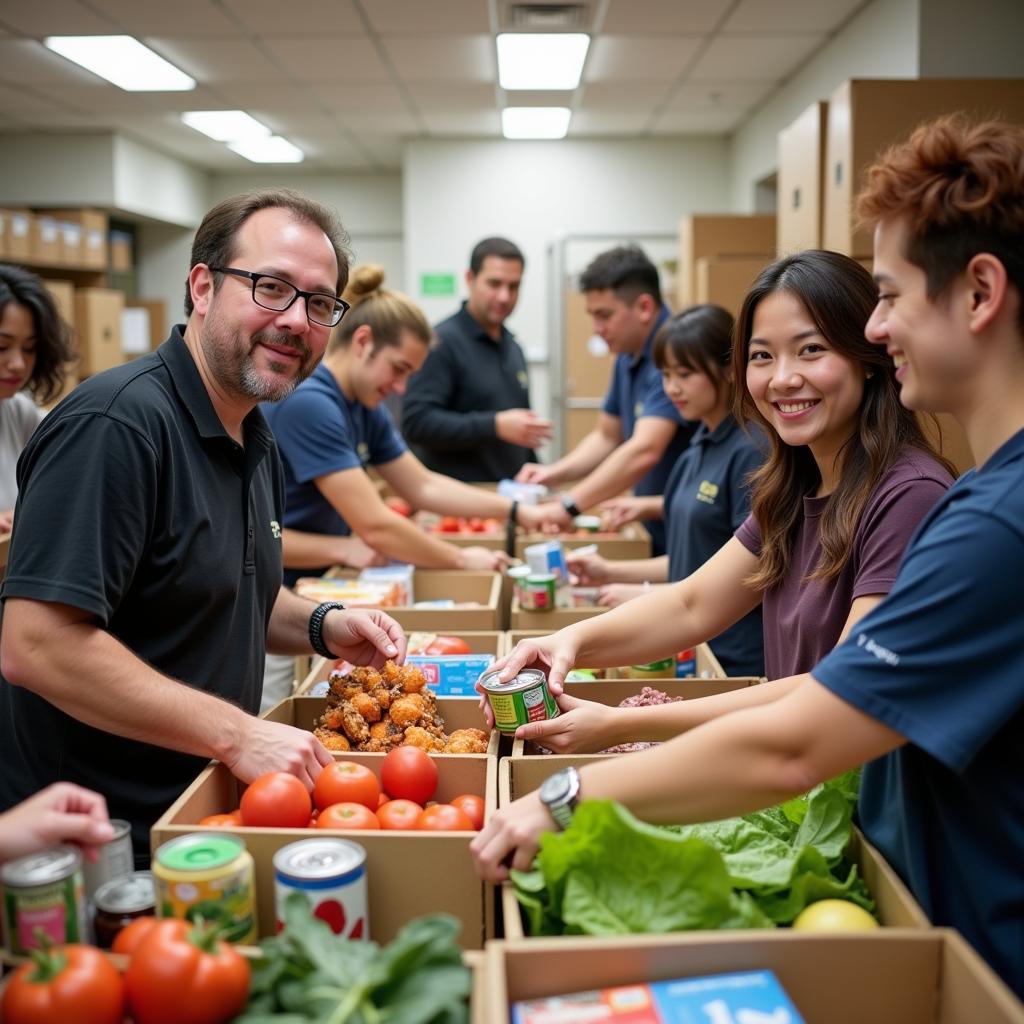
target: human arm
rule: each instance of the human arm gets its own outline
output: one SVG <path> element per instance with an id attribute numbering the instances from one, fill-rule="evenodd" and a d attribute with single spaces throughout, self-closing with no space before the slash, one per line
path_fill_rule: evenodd
<path id="1" fill-rule="evenodd" d="M 0 815 L 0 863 L 40 851 L 55 844 L 69 842 L 81 846 L 87 860 L 97 861 L 99 847 L 113 838 L 113 829 L 110 823 L 105 800 L 102 795 L 68 782 L 58 782 L 47 787 Z"/>
<path id="2" fill-rule="evenodd" d="M 610 456 L 622 442 L 621 419 L 601 410 L 596 427 L 582 438 L 573 450 L 555 462 L 550 464 L 526 463 L 515 477 L 519 481 L 555 486 L 585 477 Z"/>
<path id="3" fill-rule="evenodd" d="M 668 581 L 668 557 L 664 555 L 646 559 L 624 560 L 607 559 L 598 554 L 575 555 L 572 550 L 567 550 L 565 554 L 568 569 L 580 586 L 599 586 L 603 584 L 628 583 L 643 584 L 644 582 L 661 583 Z"/>
<path id="4" fill-rule="evenodd" d="M 282 534 L 283 565 L 290 569 L 317 569 L 327 566 L 340 565 L 360 569 L 370 566 L 387 565 L 387 558 L 367 545 L 359 537 L 309 533 L 284 527 Z"/>
<path id="5" fill-rule="evenodd" d="M 906 742 L 901 734 L 840 699 L 807 674 L 781 681 L 789 685 L 785 697 L 725 715 L 653 749 L 594 762 L 580 769 L 580 798 L 617 800 L 643 821 L 665 824 L 682 824 L 716 820 L 753 811 L 792 797 L 837 774 L 892 751 Z M 554 823 L 534 792 L 497 812 L 470 845 L 479 874 L 487 881 L 503 881 L 508 875 L 507 863 L 522 871 L 531 867 L 542 832 L 554 829 Z"/>
<path id="6" fill-rule="evenodd" d="M 0 649 L 6 682 L 28 689 L 82 723 L 116 735 L 205 758 L 219 759 L 244 783 L 267 771 L 282 770 L 296 774 L 310 789 L 322 765 L 329 762 L 330 755 L 309 731 L 258 719 L 229 702 L 160 673 L 100 626 L 90 613 L 68 605 L 9 597 L 5 600 Z"/>
<path id="7" fill-rule="evenodd" d="M 505 442 L 531 449 L 535 448 L 551 438 L 553 433 L 551 420 L 543 418 L 528 408 L 512 408 L 494 413 L 494 427 L 496 436 Z"/>
<path id="8" fill-rule="evenodd" d="M 647 495 L 645 496 L 622 496 L 609 499 L 600 503 L 599 510 L 603 517 L 603 528 L 610 530 L 617 530 L 628 523 L 643 520 L 658 520 L 664 518 L 664 495 Z"/>

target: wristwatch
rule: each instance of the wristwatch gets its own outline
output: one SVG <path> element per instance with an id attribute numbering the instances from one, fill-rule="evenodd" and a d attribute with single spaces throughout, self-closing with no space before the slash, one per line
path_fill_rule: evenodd
<path id="1" fill-rule="evenodd" d="M 540 787 L 539 794 L 541 800 L 547 808 L 559 830 L 564 830 L 570 823 L 576 807 L 579 801 L 580 777 L 576 768 L 571 766 L 560 770 L 547 778 Z"/>
<path id="2" fill-rule="evenodd" d="M 327 614 L 334 609 L 344 610 L 345 606 L 341 602 L 330 601 L 319 604 L 313 611 L 310 617 L 308 630 L 310 644 L 314 652 L 326 658 L 334 658 L 334 654 L 326 645 L 323 638 L 323 624 Z"/>
<path id="3" fill-rule="evenodd" d="M 570 494 L 565 494 L 560 497 L 560 503 L 570 517 L 575 518 L 581 515 L 581 511 Z"/>

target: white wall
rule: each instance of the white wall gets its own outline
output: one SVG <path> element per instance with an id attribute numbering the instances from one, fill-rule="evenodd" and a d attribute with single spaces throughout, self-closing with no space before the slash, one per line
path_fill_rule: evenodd
<path id="1" fill-rule="evenodd" d="M 208 173 L 122 136 L 114 135 L 113 140 L 113 165 L 114 207 L 121 211 L 169 224 L 193 228 L 201 221 L 207 206 Z"/>
<path id="2" fill-rule="evenodd" d="M 729 207 L 736 212 L 753 212 L 755 207 L 755 182 L 777 169 L 777 134 L 811 103 L 828 97 L 841 82 L 850 77 L 913 78 L 918 77 L 919 27 L 919 0 L 874 0 L 865 7 L 794 76 L 762 105 L 754 110 L 746 122 L 733 134 L 731 142 L 731 191 Z"/>
<path id="3" fill-rule="evenodd" d="M 35 135 L 21 134 L 0 136 L 0 179 L 4 204 L 11 206 L 64 206 L 70 204 L 113 207 L 115 198 L 113 164 L 114 159 L 113 136 L 108 133 L 66 135 Z"/>

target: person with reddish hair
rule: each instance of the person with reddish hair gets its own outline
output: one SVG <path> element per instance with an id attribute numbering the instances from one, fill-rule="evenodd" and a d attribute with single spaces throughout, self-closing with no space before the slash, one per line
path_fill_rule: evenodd
<path id="1" fill-rule="evenodd" d="M 728 705 L 731 694 L 692 702 L 687 731 L 657 748 L 557 773 L 543 787 L 498 812 L 471 845 L 481 875 L 494 881 L 531 864 L 541 833 L 566 822 L 580 798 L 615 799 L 650 822 L 683 823 L 724 818 L 781 801 L 845 770 L 864 764 L 858 816 L 862 830 L 903 877 L 935 925 L 957 927 L 1018 995 L 1024 996 L 1024 658 L 1020 581 L 1024 576 L 1024 286 L 1024 128 L 992 122 L 975 125 L 953 116 L 923 126 L 871 168 L 859 208 L 864 219 L 875 226 L 874 271 L 880 298 L 865 330 L 868 339 L 892 357 L 903 406 L 919 412 L 949 412 L 965 431 L 977 468 L 962 476 L 920 522 L 891 589 L 810 672 L 751 689 L 762 697 Z"/>

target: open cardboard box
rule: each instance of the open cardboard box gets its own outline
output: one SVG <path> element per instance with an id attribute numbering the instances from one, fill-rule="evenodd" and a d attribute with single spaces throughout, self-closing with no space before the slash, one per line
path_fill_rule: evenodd
<path id="1" fill-rule="evenodd" d="M 613 939 L 579 938 L 489 942 L 486 950 L 487 1024 L 508 1024 L 512 1002 L 642 982 L 760 969 L 772 970 L 807 1024 L 1024 1024 L 1024 1006 L 957 932 L 945 928 L 925 931 L 898 929 L 843 935 L 750 931 L 622 937 Z"/>
<path id="2" fill-rule="evenodd" d="M 599 555 L 614 560 L 630 560 L 651 558 L 652 545 L 650 534 L 640 522 L 627 524 L 617 531 L 601 531 L 593 533 L 581 531 L 551 534 L 537 533 L 519 534 L 516 543 L 516 556 L 525 561 L 525 548 L 530 545 L 550 541 L 561 541 L 565 551 L 595 543 Z"/>
<path id="3" fill-rule="evenodd" d="M 415 569 L 413 578 L 414 598 L 416 602 L 450 599 L 456 602 L 474 602 L 480 607 L 458 608 L 440 608 L 390 607 L 383 609 L 407 631 L 423 630 L 441 633 L 464 630 L 479 631 L 492 631 L 501 629 L 501 607 L 502 575 L 495 572 L 463 570 L 439 570 Z M 355 578 L 359 574 L 356 570 L 334 569 L 325 575 L 330 578 Z"/>
<path id="4" fill-rule="evenodd" d="M 512 596 L 509 618 L 511 632 L 528 631 L 540 635 L 548 635 L 564 627 L 608 611 L 603 607 L 590 607 L 556 608 L 540 611 L 526 610 L 521 607 L 517 598 Z"/>
<path id="5" fill-rule="evenodd" d="M 883 926 L 902 928 L 930 928 L 930 922 L 910 891 L 883 857 L 855 827 L 848 857 L 858 865 L 859 873 L 876 903 L 876 915 Z M 498 806 L 503 807 L 520 797 L 537 789 L 548 776 L 560 768 L 571 765 L 578 768 L 601 759 L 601 755 L 550 755 L 536 757 L 504 758 L 499 762 L 498 779 Z M 504 934 L 506 938 L 526 938 L 518 902 L 512 884 L 507 882 L 502 885 L 501 896 Z M 788 929 L 771 929 L 771 936 L 789 934 Z M 554 937 L 557 942 L 576 937 Z M 866 1021 L 875 1019 L 865 1016 Z M 701 932 L 705 935 L 717 933 Z"/>
<path id="6" fill-rule="evenodd" d="M 464 640 L 472 653 L 493 654 L 496 658 L 506 653 L 507 643 L 505 632 L 493 630 L 470 631 L 458 629 L 437 629 L 429 631 L 439 635 L 452 636 Z M 337 659 L 326 659 L 318 656 L 313 658 L 310 669 L 300 682 L 295 695 L 306 695 L 318 683 L 326 680 Z"/>
<path id="7" fill-rule="evenodd" d="M 708 644 L 702 643 L 695 648 L 696 671 L 695 676 L 704 679 L 725 679 L 727 675 Z M 504 653 L 509 653 L 521 640 L 547 636 L 554 630 L 528 629 L 515 629 L 507 631 L 507 645 Z M 606 678 L 617 679 L 629 678 L 626 668 L 610 668 L 605 670 Z M 632 681 L 642 685 L 653 685 L 660 680 L 633 679 Z M 660 686 L 655 687 L 659 689 L 665 689 Z"/>
<path id="8" fill-rule="evenodd" d="M 304 838 L 335 836 L 352 840 L 366 849 L 370 937 L 379 942 L 389 942 L 409 920 L 427 913 L 448 912 L 462 921 L 459 942 L 467 949 L 481 949 L 485 939 L 494 935 L 494 903 L 492 887 L 478 880 L 468 846 L 476 832 L 446 832 L 280 829 L 247 827 L 235 830 L 254 858 L 259 933 L 262 938 L 275 931 L 274 855 L 281 847 Z M 199 831 L 198 822 L 205 816 L 237 808 L 244 786 L 220 763 L 212 763 L 151 828 L 151 850 L 178 836 Z M 465 792 L 485 797 L 485 819 L 495 812 L 495 758 L 488 755 L 439 755 L 434 758 L 440 772 L 435 801 L 444 803 Z M 346 753 L 338 758 L 367 765 L 379 776 L 383 754 Z M 279 711 L 290 702 L 286 701 L 272 711 Z"/>

